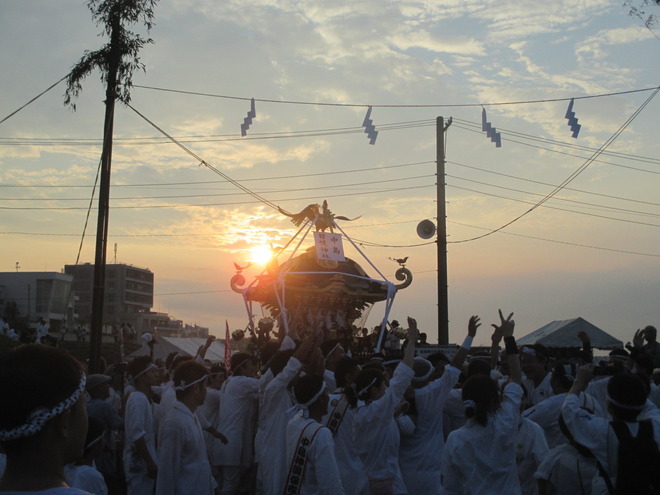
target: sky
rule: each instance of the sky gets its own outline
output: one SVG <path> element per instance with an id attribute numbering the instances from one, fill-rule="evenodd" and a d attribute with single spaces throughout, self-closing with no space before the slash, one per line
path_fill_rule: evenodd
<path id="1" fill-rule="evenodd" d="M 519 337 L 555 320 L 582 317 L 625 342 L 645 324 L 660 325 L 660 185 L 659 96 L 647 101 L 660 81 L 660 27 L 651 32 L 620 3 L 603 0 L 567 1 L 480 0 L 372 1 L 173 0 L 157 4 L 151 43 L 139 53 L 146 70 L 134 73 L 131 106 L 117 105 L 115 119 L 108 260 L 148 268 L 155 273 L 155 309 L 223 335 L 225 318 L 232 328 L 244 327 L 248 319 L 241 297 L 228 288 L 235 262 L 243 265 L 256 245 L 285 245 L 297 230 L 288 219 L 225 180 L 198 159 L 292 213 L 327 199 L 332 212 L 359 220 L 339 224 L 384 276 L 395 283 L 396 258 L 407 257 L 414 283 L 397 294 L 390 318 L 414 316 L 431 341 L 437 340 L 437 246 L 416 236 L 418 222 L 436 217 L 436 117 L 453 120 L 445 134 L 450 342 L 462 342 L 470 315 L 480 314 L 483 324 L 475 342 L 487 343 L 499 308 L 514 315 Z M 64 105 L 64 82 L 0 124 L 0 271 L 56 271 L 74 262 L 93 262 L 96 213 L 93 207 L 80 253 L 79 249 L 101 151 L 104 89 L 99 72 L 87 77 L 74 111 Z M 82 0 L 1 2 L 0 9 L 0 120 L 64 77 L 86 50 L 99 49 L 106 41 Z M 499 149 L 481 130 L 482 108 L 502 139 Z M 378 136 L 373 146 L 361 126 L 369 105 Z M 571 97 L 581 130 L 574 139 L 565 116 Z M 360 263 L 371 277 L 381 278 L 345 239 L 346 255 Z M 256 114 L 245 138 L 239 132 L 249 108 L 254 97 Z M 377 303 L 364 324 L 377 325 L 385 308 Z M 561 184 L 565 186 L 536 209 L 524 214 Z M 169 142 L 157 127 L 183 144 L 192 154 Z M 249 283 L 259 272 L 256 266 L 244 271 Z"/>

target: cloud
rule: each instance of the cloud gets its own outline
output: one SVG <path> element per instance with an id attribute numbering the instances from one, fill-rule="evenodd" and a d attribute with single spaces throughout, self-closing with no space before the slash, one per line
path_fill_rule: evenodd
<path id="1" fill-rule="evenodd" d="M 599 31 L 596 35 L 589 37 L 576 45 L 575 53 L 577 58 L 582 62 L 592 61 L 595 59 L 603 59 L 609 56 L 611 53 L 604 48 L 607 47 L 623 45 L 635 43 L 652 38 L 653 34 L 647 29 L 637 26 L 629 26 L 629 27 L 604 30 Z"/>

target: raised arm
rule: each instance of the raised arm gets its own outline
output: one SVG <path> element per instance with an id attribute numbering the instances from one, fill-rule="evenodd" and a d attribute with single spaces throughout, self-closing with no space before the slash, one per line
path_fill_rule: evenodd
<path id="1" fill-rule="evenodd" d="M 471 347 L 473 339 L 476 336 L 477 328 L 481 325 L 479 316 L 474 315 L 470 317 L 468 325 L 468 334 L 464 341 L 455 354 L 450 364 L 454 367 L 460 369 L 466 358 Z"/>
<path id="2" fill-rule="evenodd" d="M 417 326 L 416 320 L 411 317 L 407 317 L 409 331 L 408 332 L 408 343 L 405 350 L 404 354 L 403 363 L 412 369 L 413 365 L 415 352 L 415 344 L 418 337 L 419 332 Z"/>
<path id="3" fill-rule="evenodd" d="M 496 331 L 500 331 L 503 337 L 507 354 L 507 359 L 510 375 L 510 381 L 519 384 L 521 383 L 521 368 L 517 345 L 513 336 L 515 324 L 515 320 L 512 320 L 513 312 L 505 319 L 500 309 L 498 310 L 500 318 L 500 326 L 493 324 Z"/>

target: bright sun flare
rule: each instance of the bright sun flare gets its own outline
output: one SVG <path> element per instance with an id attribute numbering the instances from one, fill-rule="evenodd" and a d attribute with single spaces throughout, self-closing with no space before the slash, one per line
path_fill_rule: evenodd
<path id="1" fill-rule="evenodd" d="M 261 265 L 265 265 L 272 258 L 273 254 L 270 248 L 266 246 L 255 246 L 250 249 L 250 257 L 248 261 Z"/>

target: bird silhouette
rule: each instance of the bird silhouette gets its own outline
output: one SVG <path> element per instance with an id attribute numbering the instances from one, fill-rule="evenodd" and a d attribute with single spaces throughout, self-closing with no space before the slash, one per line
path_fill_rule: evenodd
<path id="1" fill-rule="evenodd" d="M 245 269 L 246 269 L 251 266 L 252 263 L 251 262 L 247 262 L 249 263 L 243 267 L 241 267 L 238 263 L 234 262 L 234 265 L 238 272 L 240 272 Z"/>
<path id="2" fill-rule="evenodd" d="M 395 258 L 389 257 L 389 259 L 394 261 L 403 266 L 407 261 L 409 258 L 410 257 L 400 258 Z"/>

